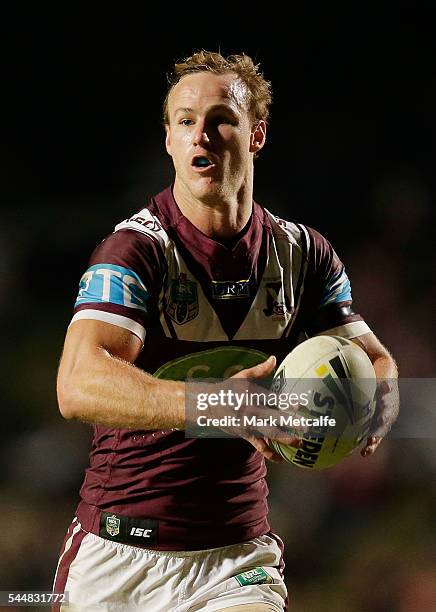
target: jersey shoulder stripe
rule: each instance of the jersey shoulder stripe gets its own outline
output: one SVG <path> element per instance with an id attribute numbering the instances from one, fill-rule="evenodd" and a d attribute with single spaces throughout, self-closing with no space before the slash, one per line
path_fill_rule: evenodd
<path id="1" fill-rule="evenodd" d="M 319 307 L 322 308 L 329 304 L 347 302 L 352 300 L 350 283 L 344 268 L 338 274 L 327 282 L 322 298 L 321 303 Z"/>
<path id="2" fill-rule="evenodd" d="M 290 222 L 278 217 L 266 209 L 264 209 L 269 219 L 274 237 L 280 239 L 286 239 L 293 245 L 302 248 L 302 239 L 307 243 L 308 237 L 307 232 L 303 226 Z"/>
<path id="3" fill-rule="evenodd" d="M 126 219 L 115 226 L 115 232 L 128 229 L 142 233 L 148 236 L 158 243 L 164 253 L 170 242 L 170 239 L 167 234 L 158 218 L 152 214 L 148 208 L 144 208 L 130 218 Z"/>

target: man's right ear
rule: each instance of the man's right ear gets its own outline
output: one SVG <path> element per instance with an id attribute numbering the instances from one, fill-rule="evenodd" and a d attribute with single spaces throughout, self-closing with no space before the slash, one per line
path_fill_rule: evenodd
<path id="1" fill-rule="evenodd" d="M 165 125 L 166 136 L 165 140 L 165 144 L 167 152 L 170 156 L 172 155 L 171 150 L 171 142 L 169 126 L 167 125 Z"/>

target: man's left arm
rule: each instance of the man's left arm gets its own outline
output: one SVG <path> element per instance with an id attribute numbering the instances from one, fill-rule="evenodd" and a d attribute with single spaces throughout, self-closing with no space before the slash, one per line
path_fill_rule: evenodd
<path id="1" fill-rule="evenodd" d="M 299 311 L 304 313 L 302 327 L 308 336 L 325 334 L 339 336 L 353 341 L 367 353 L 373 365 L 377 379 L 377 405 L 367 442 L 361 453 L 363 457 L 372 455 L 395 421 L 399 412 L 399 397 L 397 381 L 398 374 L 395 361 L 388 351 L 372 332 L 361 316 L 353 311 L 352 305 L 351 286 L 343 264 L 329 242 L 314 229 L 306 227 L 305 230 L 308 236 L 307 249 L 307 270 L 305 282 L 305 289 Z"/>
<path id="2" fill-rule="evenodd" d="M 371 427 L 371 435 L 367 438 L 367 442 L 360 454 L 365 457 L 372 455 L 378 447 L 382 440 L 387 434 L 398 416 L 399 412 L 399 396 L 397 379 L 398 377 L 398 371 L 395 361 L 389 352 L 372 332 L 370 332 L 350 339 L 363 349 L 368 355 L 373 365 L 377 378 L 376 409 L 373 421 Z"/>

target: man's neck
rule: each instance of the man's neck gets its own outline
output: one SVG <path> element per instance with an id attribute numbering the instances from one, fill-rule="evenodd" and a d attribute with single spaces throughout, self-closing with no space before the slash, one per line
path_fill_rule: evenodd
<path id="1" fill-rule="evenodd" d="M 195 227 L 211 238 L 230 238 L 238 234 L 245 227 L 249 220 L 252 212 L 252 189 L 243 189 L 231 199 L 221 199 L 211 202 L 205 202 L 194 197 L 184 186 L 178 182 L 177 177 L 174 186 L 174 197 L 179 208 L 184 216 L 188 218 Z"/>

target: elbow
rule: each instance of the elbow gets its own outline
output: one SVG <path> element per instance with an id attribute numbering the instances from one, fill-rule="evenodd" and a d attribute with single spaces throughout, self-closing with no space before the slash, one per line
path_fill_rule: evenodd
<path id="1" fill-rule="evenodd" d="M 370 357 L 375 371 L 378 378 L 383 379 L 394 379 L 398 378 L 398 368 L 395 360 L 389 352 L 385 348 L 384 350 L 375 355 L 373 359 L 370 355 Z"/>
<path id="2" fill-rule="evenodd" d="M 68 381 L 58 378 L 57 385 L 57 394 L 59 411 L 64 419 L 69 420 L 75 420 L 79 418 L 78 413 L 78 407 L 79 403 L 78 396 L 79 395 L 77 387 L 72 380 Z"/>
<path id="3" fill-rule="evenodd" d="M 374 362 L 378 360 L 383 361 L 387 364 L 393 369 L 397 370 L 397 365 L 395 360 L 388 350 L 384 347 L 382 347 L 382 350 L 378 351 L 372 360 Z"/>

